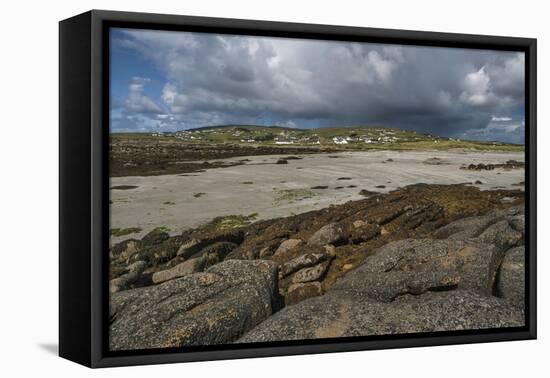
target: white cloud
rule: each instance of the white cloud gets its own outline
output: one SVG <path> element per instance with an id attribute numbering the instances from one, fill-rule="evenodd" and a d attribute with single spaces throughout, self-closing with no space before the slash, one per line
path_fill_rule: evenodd
<path id="1" fill-rule="evenodd" d="M 376 73 L 377 78 L 383 82 L 389 81 L 393 72 L 397 66 L 397 62 L 390 59 L 384 59 L 381 54 L 376 51 L 370 51 L 367 56 L 367 62 L 369 63 L 369 67 Z"/>
<path id="2" fill-rule="evenodd" d="M 513 120 L 511 119 L 513 118 L 507 117 L 501 117 L 495 116 L 493 115 L 491 119 L 492 122 L 505 122 Z"/>
<path id="3" fill-rule="evenodd" d="M 128 87 L 129 94 L 125 102 L 125 106 L 127 110 L 138 113 L 154 113 L 163 112 L 162 108 L 158 105 L 151 99 L 144 95 L 144 85 L 150 82 L 150 79 L 141 77 L 134 77 L 130 83 Z"/>
<path id="4" fill-rule="evenodd" d="M 161 38 L 163 33 L 131 30 L 126 32 L 139 47 L 135 48 L 158 65 L 168 79 L 162 91 L 162 99 L 172 112 L 181 114 L 208 108 L 214 111 L 244 112 L 243 116 L 257 116 L 261 113 L 276 112 L 289 117 L 308 118 L 324 116 L 346 112 L 361 112 L 364 108 L 364 103 L 359 96 L 350 96 L 344 102 L 348 84 L 354 85 L 364 92 L 368 90 L 375 92 L 377 87 L 388 83 L 404 58 L 402 48 L 398 46 L 384 46 L 353 43 L 344 44 L 335 42 L 288 39 L 261 39 L 250 37 L 214 36 L 195 33 L 173 33 L 165 32 L 166 38 Z M 352 108 L 345 111 L 341 104 Z"/>
<path id="5" fill-rule="evenodd" d="M 461 101 L 469 105 L 476 107 L 484 107 L 489 106 L 498 107 L 513 106 L 524 102 L 524 54 L 517 53 L 506 59 L 498 61 L 490 62 L 483 66 L 477 71 L 468 73 L 464 78 L 462 84 L 463 91 L 460 96 Z"/>
<path id="6" fill-rule="evenodd" d="M 488 104 L 492 96 L 490 92 L 490 80 L 489 76 L 486 72 L 485 65 L 478 70 L 479 71 L 468 73 L 465 78 L 462 85 L 464 89 L 460 96 L 461 100 L 469 105 L 476 106 L 482 106 Z"/>

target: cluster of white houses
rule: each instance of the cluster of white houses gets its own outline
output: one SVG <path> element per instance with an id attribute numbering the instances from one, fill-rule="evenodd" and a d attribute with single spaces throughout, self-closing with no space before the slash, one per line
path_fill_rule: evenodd
<path id="1" fill-rule="evenodd" d="M 283 131 L 279 133 L 279 135 L 274 138 L 274 143 L 279 145 L 298 144 L 320 144 L 320 139 L 317 134 L 305 135 L 297 135 L 299 136 L 292 135 Z"/>
<path id="2" fill-rule="evenodd" d="M 332 138 L 333 143 L 337 144 L 341 144 L 358 143 L 363 142 L 367 144 L 390 143 L 398 142 L 399 138 L 392 136 L 386 136 L 372 137 L 364 135 L 362 136 L 358 136 L 354 137 L 348 136 L 345 137 L 341 136 L 336 136 Z"/>
<path id="3" fill-rule="evenodd" d="M 243 143 L 273 143 L 277 145 L 310 144 L 321 144 L 321 137 L 316 133 L 308 134 L 285 131 L 281 131 L 275 135 L 271 134 L 266 136 L 264 132 L 258 134 L 254 131 L 233 129 L 227 135 Z M 394 131 L 381 129 L 372 129 L 372 133 L 359 135 L 351 130 L 350 135 L 344 136 L 333 136 L 325 142 L 341 145 L 361 143 L 370 144 L 382 144 L 395 143 L 399 141 L 409 141 L 416 140 L 416 137 L 398 137 Z M 172 133 L 158 132 L 152 132 L 151 136 L 157 137 L 170 136 L 180 140 L 193 141 L 209 140 L 208 133 L 218 134 L 221 130 L 213 129 L 205 129 L 203 130 L 185 130 Z M 427 137 L 432 139 L 434 143 L 439 142 L 437 138 L 430 135 L 425 135 L 423 139 Z M 458 139 L 449 138 L 453 141 L 461 141 Z M 220 133 L 225 133 L 230 130 L 225 130 Z"/>

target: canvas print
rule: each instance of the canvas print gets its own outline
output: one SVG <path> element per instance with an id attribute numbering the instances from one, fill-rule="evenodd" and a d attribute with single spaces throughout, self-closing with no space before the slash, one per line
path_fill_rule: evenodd
<path id="1" fill-rule="evenodd" d="M 111 351 L 127 351 L 347 338 L 508 329 L 525 326 L 525 55 L 519 52 L 138 29 L 110 28 L 109 136 L 110 214 L 108 345 Z"/>

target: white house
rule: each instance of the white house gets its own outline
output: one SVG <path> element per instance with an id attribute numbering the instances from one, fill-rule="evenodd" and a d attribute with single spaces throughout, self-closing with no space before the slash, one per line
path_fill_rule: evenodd
<path id="1" fill-rule="evenodd" d="M 336 144 L 348 144 L 348 142 L 345 138 L 341 137 L 333 137 L 333 142 Z"/>

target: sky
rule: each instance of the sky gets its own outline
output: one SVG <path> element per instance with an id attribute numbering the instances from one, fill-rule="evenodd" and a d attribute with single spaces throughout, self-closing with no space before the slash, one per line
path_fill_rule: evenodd
<path id="1" fill-rule="evenodd" d="M 175 131 L 211 125 L 238 124 L 275 125 L 304 128 L 351 126 L 395 127 L 439 136 L 466 139 L 524 143 L 525 94 L 524 89 L 524 54 L 515 52 L 315 40 L 116 28 L 111 30 L 110 131 L 117 132 Z"/>

